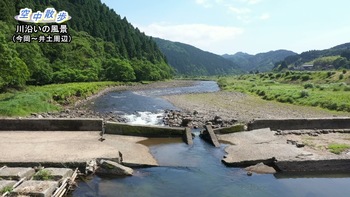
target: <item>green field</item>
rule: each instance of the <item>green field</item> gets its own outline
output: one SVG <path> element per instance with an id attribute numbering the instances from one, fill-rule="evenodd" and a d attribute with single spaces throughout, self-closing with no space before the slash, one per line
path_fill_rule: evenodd
<path id="1" fill-rule="evenodd" d="M 266 73 L 243 75 L 239 76 L 221 77 L 218 80 L 219 86 L 226 91 L 237 91 L 257 95 L 263 99 L 268 100 L 274 100 L 279 102 L 310 106 L 316 106 L 330 110 L 350 112 L 350 71 L 342 70 L 344 71 L 327 71 L 301 72 L 289 71 L 282 73 Z"/>
<path id="2" fill-rule="evenodd" d="M 49 112 L 56 111 L 60 110 L 64 106 L 70 105 L 76 102 L 77 100 L 86 98 L 108 87 L 113 86 L 117 86 L 123 84 L 128 84 L 130 83 L 114 82 L 88 82 L 84 83 L 77 83 L 57 84 L 41 86 L 28 86 L 24 89 L 20 91 L 16 90 L 5 93 L 0 94 L 0 116 L 26 116 L 32 113 Z"/>

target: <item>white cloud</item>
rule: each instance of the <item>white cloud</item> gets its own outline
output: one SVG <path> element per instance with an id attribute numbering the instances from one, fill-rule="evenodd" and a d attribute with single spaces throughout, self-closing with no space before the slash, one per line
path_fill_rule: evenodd
<path id="1" fill-rule="evenodd" d="M 232 12 L 238 15 L 248 14 L 252 12 L 251 11 L 249 8 L 239 8 L 231 6 L 229 6 L 228 9 Z"/>
<path id="2" fill-rule="evenodd" d="M 159 37 L 164 39 L 186 43 L 197 47 L 203 50 L 210 51 L 215 53 L 222 54 L 226 52 L 231 50 L 237 37 L 244 33 L 244 29 L 236 27 L 228 26 L 215 26 L 203 24 L 190 24 L 174 25 L 166 24 L 154 23 L 147 26 L 139 26 L 140 30 L 145 32 L 148 36 Z"/>
<path id="3" fill-rule="evenodd" d="M 195 2 L 199 5 L 200 5 L 206 8 L 212 7 L 212 3 L 211 5 L 210 0 L 196 0 Z"/>
<path id="4" fill-rule="evenodd" d="M 251 4 L 249 5 L 254 5 L 259 3 L 263 1 L 261 0 L 238 0 L 244 3 Z"/>
<path id="5" fill-rule="evenodd" d="M 269 13 L 266 13 L 262 14 L 259 18 L 262 20 L 267 20 L 271 18 L 271 15 Z"/>

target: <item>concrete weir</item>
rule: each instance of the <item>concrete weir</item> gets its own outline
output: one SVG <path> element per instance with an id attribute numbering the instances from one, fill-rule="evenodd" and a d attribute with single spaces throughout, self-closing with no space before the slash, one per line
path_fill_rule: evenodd
<path id="1" fill-rule="evenodd" d="M 289 130 L 312 129 L 345 129 L 350 128 L 350 117 L 336 117 L 334 118 L 319 118 L 297 119 L 258 119 L 254 120 L 246 125 L 248 126 L 248 130 L 254 130 L 258 129 L 269 128 L 272 130 Z"/>
<path id="2" fill-rule="evenodd" d="M 0 131 L 102 131 L 103 121 L 102 119 L 70 119 L 66 118 L 54 119 L 40 119 L 28 118 L 22 119 L 6 118 L 4 119 L 0 119 Z"/>
<path id="3" fill-rule="evenodd" d="M 111 122 L 107 122 L 105 125 L 105 134 L 126 135 L 132 136 L 149 137 L 181 137 L 185 135 L 185 129 L 183 128 L 165 127 L 155 126 L 133 125 L 128 124 Z"/>
<path id="4" fill-rule="evenodd" d="M 220 147 L 220 144 L 216 135 L 214 132 L 214 131 L 211 125 L 205 125 L 205 129 L 201 134 L 200 136 L 205 140 L 211 143 L 216 147 Z"/>
<path id="5" fill-rule="evenodd" d="M 190 128 L 186 128 L 185 130 L 185 134 L 183 135 L 183 139 L 185 143 L 189 145 L 193 145 L 193 140 L 191 130 Z"/>

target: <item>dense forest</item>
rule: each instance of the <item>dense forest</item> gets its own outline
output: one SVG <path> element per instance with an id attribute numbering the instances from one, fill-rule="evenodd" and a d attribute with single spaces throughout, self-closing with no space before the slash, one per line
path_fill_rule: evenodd
<path id="1" fill-rule="evenodd" d="M 246 53 L 239 52 L 233 55 L 228 55 L 226 54 L 222 56 L 238 65 L 243 71 L 250 72 L 258 72 L 256 71 L 262 72 L 271 71 L 273 68 L 276 62 L 280 62 L 281 61 L 285 58 L 289 56 L 296 55 L 294 52 L 286 50 L 275 50 L 277 51 L 272 51 L 264 53 L 259 53 L 255 55 L 251 55 Z"/>
<path id="2" fill-rule="evenodd" d="M 166 59 L 155 43 L 152 38 L 147 36 L 129 23 L 126 18 L 121 18 L 114 10 L 109 8 L 98 0 L 1 0 L 0 6 L 0 90 L 4 90 L 8 88 L 16 88 L 21 87 L 27 84 L 36 85 L 41 85 L 55 83 L 80 82 L 113 80 L 114 81 L 127 81 L 158 80 L 170 78 L 174 70 L 167 64 Z M 11 39 L 16 29 L 17 22 L 13 17 L 18 14 L 21 8 L 30 8 L 34 11 L 43 11 L 48 7 L 53 7 L 57 10 L 66 10 L 73 19 L 67 22 L 72 39 L 71 44 L 63 43 L 43 43 L 33 42 L 29 44 L 17 43 L 13 43 Z"/>
<path id="3" fill-rule="evenodd" d="M 291 70 L 300 68 L 301 66 L 306 64 L 309 65 L 313 65 L 313 70 L 340 69 L 350 69 L 350 43 L 345 43 L 328 49 L 322 50 L 312 50 L 304 52 L 303 53 L 286 57 L 283 61 L 277 62 L 275 65 L 274 70 L 280 71 L 286 69 L 291 69 Z"/>
<path id="4" fill-rule="evenodd" d="M 190 45 L 178 42 L 174 42 L 157 38 L 155 38 L 157 45 L 167 58 L 168 62 L 176 71 L 178 75 L 187 76 L 199 76 L 216 75 L 220 75 L 237 74 L 241 72 L 238 66 L 234 63 L 218 55 L 209 52 L 203 51 L 197 48 Z"/>

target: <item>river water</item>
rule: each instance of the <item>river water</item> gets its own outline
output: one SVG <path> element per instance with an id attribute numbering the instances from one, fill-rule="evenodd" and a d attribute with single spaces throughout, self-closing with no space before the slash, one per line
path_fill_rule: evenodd
<path id="1" fill-rule="evenodd" d="M 350 196 L 350 174 L 292 174 L 280 173 L 273 175 L 259 175 L 247 176 L 245 170 L 238 168 L 229 168 L 222 164 L 221 160 L 224 155 L 225 144 L 216 149 L 199 138 L 199 130 L 193 130 L 196 136 L 192 147 L 183 143 L 181 139 L 174 139 L 170 138 L 150 139 L 140 143 L 149 146 L 152 153 L 157 160 L 161 167 L 143 168 L 135 169 L 135 175 L 131 177 L 113 178 L 100 177 L 96 176 L 79 184 L 78 188 L 74 191 L 73 196 L 103 196 L 107 197 L 120 196 L 196 196 L 226 196 L 269 197 L 273 196 L 304 197 L 336 196 L 341 197 Z M 165 109 L 175 109 L 177 108 L 159 97 L 163 95 L 198 92 L 216 92 L 218 88 L 215 82 L 199 82 L 195 87 L 158 89 L 138 91 L 127 91 L 110 93 L 96 100 L 94 108 L 101 112 L 123 114 L 130 117 L 130 122 L 146 124 L 159 124 L 156 114 L 161 113 Z"/>

